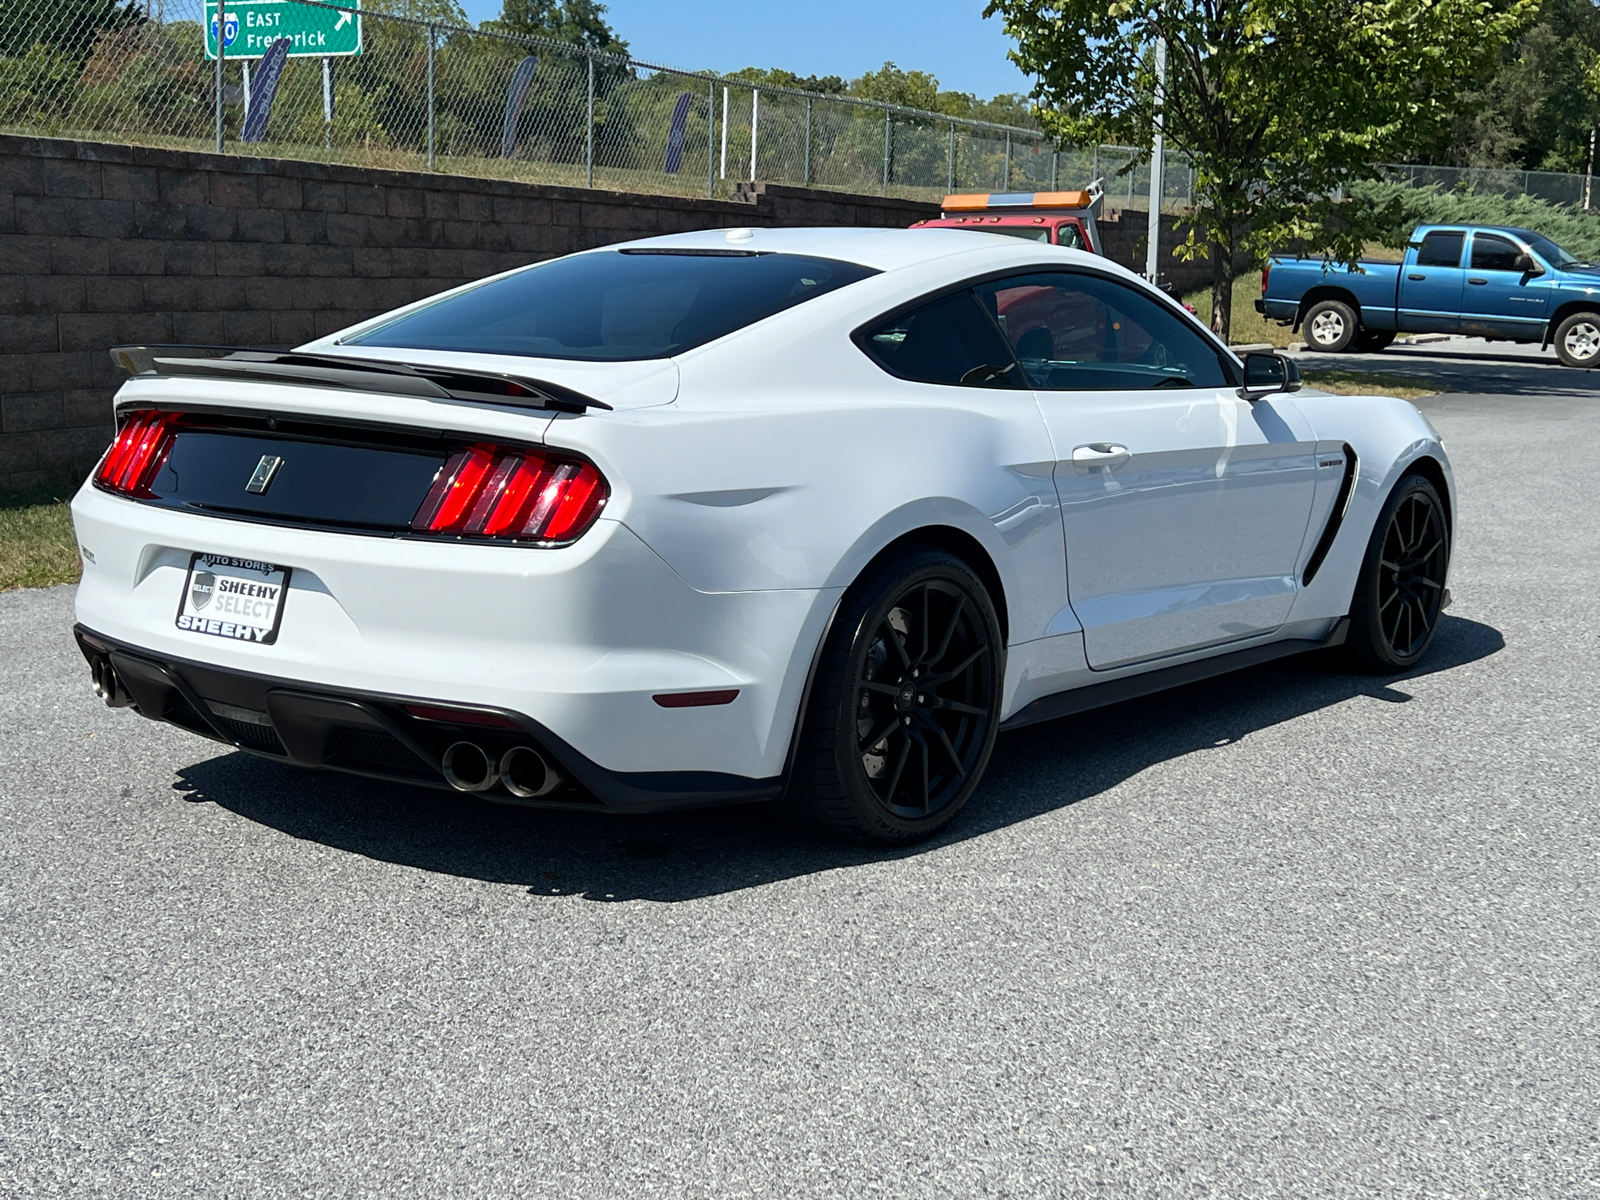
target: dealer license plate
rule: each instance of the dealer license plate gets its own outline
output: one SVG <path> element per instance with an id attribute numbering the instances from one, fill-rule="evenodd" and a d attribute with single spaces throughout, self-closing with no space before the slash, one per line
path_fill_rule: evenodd
<path id="1" fill-rule="evenodd" d="M 277 638 L 290 569 L 252 560 L 198 553 L 192 555 L 176 622 L 178 629 L 242 641 L 271 645 Z"/>

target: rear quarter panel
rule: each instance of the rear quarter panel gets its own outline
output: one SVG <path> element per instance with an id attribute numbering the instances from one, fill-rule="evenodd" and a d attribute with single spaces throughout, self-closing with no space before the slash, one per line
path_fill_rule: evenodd
<path id="1" fill-rule="evenodd" d="M 1313 289 L 1328 288 L 1349 293 L 1365 315 L 1369 312 L 1385 314 L 1392 321 L 1395 309 L 1397 286 L 1401 264 L 1363 261 L 1354 268 L 1317 259 L 1274 259 L 1268 280 L 1267 300 L 1297 304 Z"/>

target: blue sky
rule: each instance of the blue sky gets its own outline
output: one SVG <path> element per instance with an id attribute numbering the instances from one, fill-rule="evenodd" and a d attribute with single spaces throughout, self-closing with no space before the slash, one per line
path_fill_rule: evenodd
<path id="1" fill-rule="evenodd" d="M 1028 82 L 1005 56 L 1011 46 L 998 19 L 982 19 L 983 0 L 676 0 L 608 0 L 610 24 L 641 59 L 687 69 L 729 71 L 747 66 L 784 67 L 797 73 L 854 77 L 891 59 L 902 68 L 931 71 L 945 88 L 977 93 L 981 97 L 1027 90 Z M 498 16 L 501 0 L 464 0 L 464 6 L 474 22 Z"/>

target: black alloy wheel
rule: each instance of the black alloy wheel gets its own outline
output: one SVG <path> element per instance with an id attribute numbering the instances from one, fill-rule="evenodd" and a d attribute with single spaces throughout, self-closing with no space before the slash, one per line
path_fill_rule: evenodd
<path id="1" fill-rule="evenodd" d="M 964 562 L 939 550 L 916 550 L 873 571 L 842 603 L 819 666 L 796 769 L 796 798 L 805 814 L 834 833 L 879 844 L 903 844 L 929 837 L 950 822 L 973 793 L 991 753 L 998 726 L 1004 652 L 996 616 L 984 586 Z"/>
<path id="2" fill-rule="evenodd" d="M 1407 475 L 1396 486 L 1376 523 L 1354 597 L 1347 646 L 1356 666 L 1375 673 L 1396 673 L 1420 661 L 1436 634 L 1443 607 L 1450 554 L 1450 535 L 1444 504 L 1433 484 L 1421 475 Z"/>

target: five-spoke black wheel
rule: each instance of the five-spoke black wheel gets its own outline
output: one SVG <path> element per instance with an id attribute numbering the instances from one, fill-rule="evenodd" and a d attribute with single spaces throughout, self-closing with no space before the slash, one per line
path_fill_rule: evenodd
<path id="1" fill-rule="evenodd" d="M 1419 661 L 1433 640 L 1443 608 L 1450 551 L 1450 531 L 1444 503 L 1433 484 L 1421 475 L 1407 475 L 1395 486 L 1375 525 L 1353 599 L 1347 648 L 1356 666 L 1377 673 L 1401 672 Z"/>
<path id="2" fill-rule="evenodd" d="M 870 571 L 840 606 L 819 666 L 796 767 L 794 800 L 809 816 L 833 832 L 872 842 L 902 844 L 930 836 L 949 822 L 970 797 L 987 762 L 997 730 L 1004 653 L 997 618 L 984 585 L 960 559 L 935 549 L 914 549 Z"/>

